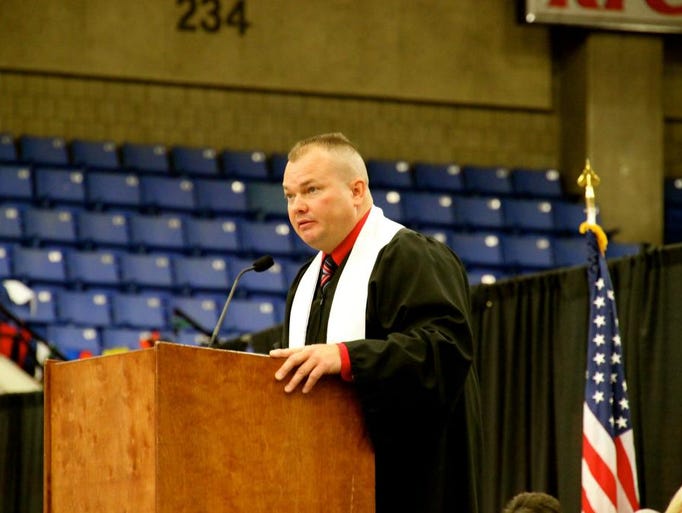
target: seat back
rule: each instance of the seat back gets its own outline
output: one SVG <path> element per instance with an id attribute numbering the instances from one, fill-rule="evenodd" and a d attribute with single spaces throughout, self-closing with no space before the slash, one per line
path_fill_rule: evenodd
<path id="1" fill-rule="evenodd" d="M 69 165 L 69 159 L 65 140 L 61 137 L 38 136 L 32 135 L 24 135 L 19 138 L 19 155 L 21 160 L 28 163 L 49 165 L 64 166 Z"/>
<path id="2" fill-rule="evenodd" d="M 59 208 L 51 209 L 33 208 L 29 208 L 24 211 L 24 234 L 26 238 L 36 244 L 47 244 L 51 243 L 66 244 L 74 244 L 78 241 L 77 237 L 75 220 L 71 211 Z"/>
<path id="3" fill-rule="evenodd" d="M 120 161 L 116 144 L 112 141 L 98 141 L 82 139 L 73 139 L 70 144 L 71 152 L 71 162 L 75 165 L 84 167 L 90 170 L 113 170 L 120 167 Z"/>
<path id="4" fill-rule="evenodd" d="M 33 174 L 30 167 L 24 165 L 7 163 L 5 164 L 0 164 L 0 199 L 14 201 L 29 202 L 33 200 Z"/>
<path id="5" fill-rule="evenodd" d="M 224 176 L 232 178 L 237 178 L 247 180 L 268 180 L 269 176 L 266 155 L 261 151 L 251 151 L 227 150 L 222 151 L 219 158 Z"/>
<path id="6" fill-rule="evenodd" d="M 121 145 L 121 158 L 122 166 L 135 172 L 148 173 L 158 173 L 167 174 L 169 171 L 169 162 L 167 148 L 161 144 L 147 144 L 126 142 Z"/>
<path id="7" fill-rule="evenodd" d="M 170 154 L 171 166 L 174 172 L 181 175 L 200 176 L 218 176 L 219 172 L 218 162 L 216 156 L 216 151 L 212 148 L 199 148 L 184 146 L 177 146 L 172 148 Z"/>
<path id="8" fill-rule="evenodd" d="M 127 248 L 130 241 L 128 230 L 128 220 L 125 214 L 110 212 L 104 212 L 82 211 L 77 214 L 77 232 L 79 241 L 85 245 L 97 247 L 116 247 Z"/>

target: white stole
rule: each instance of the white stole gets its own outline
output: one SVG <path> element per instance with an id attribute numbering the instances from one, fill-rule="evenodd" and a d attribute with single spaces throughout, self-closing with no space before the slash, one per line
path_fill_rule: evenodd
<path id="1" fill-rule="evenodd" d="M 403 226 L 385 217 L 381 209 L 374 205 L 348 257 L 338 282 L 333 298 L 327 330 L 327 343 L 331 343 L 361 339 L 365 338 L 365 330 L 366 308 L 369 278 L 381 249 L 386 245 Z M 304 347 L 311 305 L 318 283 L 318 279 L 323 253 L 319 251 L 299 282 L 292 304 L 289 328 L 289 348 Z"/>

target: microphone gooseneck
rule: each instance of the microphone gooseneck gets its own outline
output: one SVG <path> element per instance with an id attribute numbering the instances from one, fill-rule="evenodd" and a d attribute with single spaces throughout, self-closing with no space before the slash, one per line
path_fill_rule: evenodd
<path id="1" fill-rule="evenodd" d="M 273 257 L 269 255 L 265 255 L 254 261 L 252 265 L 241 270 L 236 277 L 234 281 L 215 327 L 208 343 L 208 347 L 214 347 L 217 338 L 233 296 L 237 285 L 244 273 L 251 271 L 262 272 L 268 269 L 274 265 L 274 261 Z"/>

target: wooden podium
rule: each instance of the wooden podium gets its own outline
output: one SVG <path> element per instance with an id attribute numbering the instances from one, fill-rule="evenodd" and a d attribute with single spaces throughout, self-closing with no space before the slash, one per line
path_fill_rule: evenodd
<path id="1" fill-rule="evenodd" d="M 154 348 L 67 362 L 48 361 L 45 377 L 45 408 L 44 513 L 171 513 L 374 512 L 374 456 L 352 388 L 332 377 L 320 381 L 310 394 L 286 393 L 273 376 L 282 361 L 265 356 L 159 342 Z"/>

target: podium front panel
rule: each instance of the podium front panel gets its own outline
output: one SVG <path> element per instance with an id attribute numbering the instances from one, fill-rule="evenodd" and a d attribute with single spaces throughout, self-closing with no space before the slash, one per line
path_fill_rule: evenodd
<path id="1" fill-rule="evenodd" d="M 309 394 L 283 392 L 284 384 L 274 380 L 274 373 L 283 360 L 274 360 L 265 356 L 198 348 L 180 348 L 168 345 L 160 349 L 158 372 L 159 385 L 158 410 L 159 511 L 164 513 L 197 512 L 231 512 L 270 513 L 274 511 L 319 512 L 374 512 L 374 460 L 358 404 L 350 387 L 335 379 L 321 380 Z M 176 356 L 180 350 L 194 363 L 190 366 Z"/>
<path id="2" fill-rule="evenodd" d="M 155 353 L 148 350 L 68 362 L 48 362 L 45 383 L 45 467 L 44 512 L 53 513 L 155 512 L 155 490 L 156 462 L 154 385 L 155 379 Z"/>

